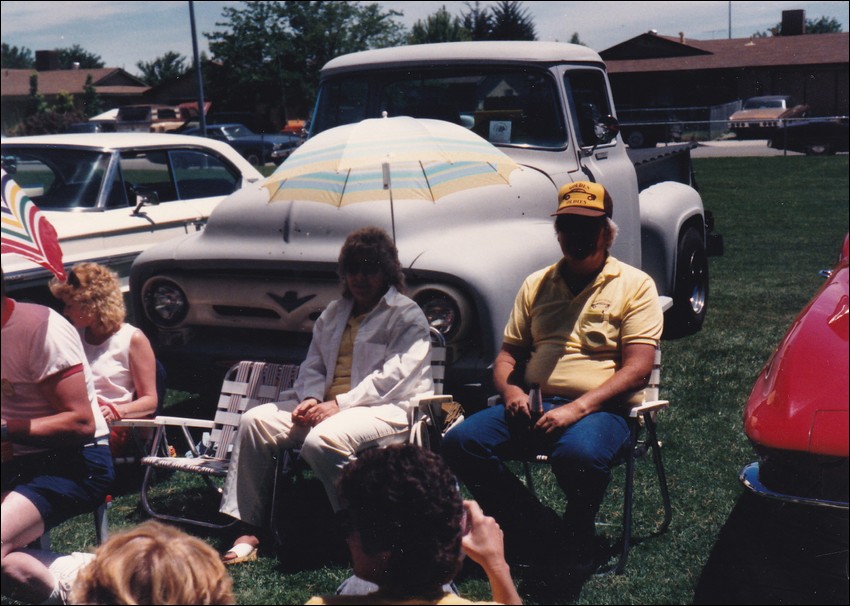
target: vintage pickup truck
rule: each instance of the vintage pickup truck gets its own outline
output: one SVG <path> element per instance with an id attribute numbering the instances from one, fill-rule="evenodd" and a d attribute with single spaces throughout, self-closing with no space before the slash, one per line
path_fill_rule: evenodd
<path id="1" fill-rule="evenodd" d="M 644 159 L 631 160 L 618 133 L 605 66 L 598 54 L 586 47 L 559 43 L 452 43 L 373 50 L 335 58 L 324 67 L 310 134 L 386 114 L 446 120 L 465 126 L 497 146 L 524 168 L 512 174 L 510 187 L 454 193 L 432 204 L 395 206 L 395 240 L 407 274 L 408 294 L 421 305 L 430 322 L 446 336 L 450 354 L 446 387 L 469 403 L 489 394 L 489 370 L 518 287 L 527 275 L 560 257 L 551 217 L 560 185 L 573 180 L 601 181 L 613 196 L 619 233 L 613 254 L 653 275 L 661 294 L 674 300 L 667 318 L 669 335 L 682 335 L 699 330 L 705 317 L 708 291 L 707 255 L 717 242 L 697 191 L 691 185 L 689 149 L 644 151 Z M 131 271 L 131 288 L 136 315 L 177 385 L 191 389 L 210 387 L 221 370 L 238 358 L 261 358 L 298 362 L 304 357 L 314 320 L 329 301 L 340 294 L 336 262 L 342 240 L 351 230 L 366 225 L 390 226 L 390 210 L 386 202 L 362 203 L 340 208 L 304 201 L 269 203 L 267 191 L 253 186 L 222 202 L 204 231 L 150 248 L 137 259 Z"/>

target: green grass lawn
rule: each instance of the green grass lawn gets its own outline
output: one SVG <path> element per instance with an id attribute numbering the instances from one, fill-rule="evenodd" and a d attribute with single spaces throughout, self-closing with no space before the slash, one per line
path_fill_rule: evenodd
<path id="1" fill-rule="evenodd" d="M 690 604 L 697 580 L 721 528 L 742 489 L 737 480 L 738 471 L 754 456 L 742 430 L 742 410 L 757 373 L 791 322 L 823 281 L 816 272 L 832 265 L 848 226 L 848 156 L 823 158 L 795 157 L 699 159 L 694 162 L 705 206 L 716 214 L 717 231 L 725 236 L 726 256 L 710 259 L 711 289 L 708 316 L 702 332 L 692 337 L 663 343 L 663 397 L 673 404 L 659 421 L 674 511 L 673 523 L 665 535 L 644 541 L 633 549 L 624 575 L 592 578 L 584 587 L 576 604 Z M 299 570 L 266 556 L 255 563 L 235 567 L 233 573 L 239 604 L 302 603 L 313 594 L 332 591 L 351 571 L 332 560 Z M 648 459 L 637 466 L 636 535 L 641 538 L 656 517 L 654 476 Z M 81 516 L 53 531 L 53 547 L 67 552 L 92 547 L 91 517 Z M 130 526 L 145 519 L 136 493 L 116 497 L 109 519 L 113 531 Z M 560 493 L 544 469 L 539 470 L 536 484 L 547 500 L 560 503 Z M 474 578 L 460 582 L 461 594 L 476 599 L 488 598 L 487 584 Z M 619 471 L 604 509 L 604 517 L 616 523 L 621 476 Z M 183 401 L 187 394 L 170 394 L 171 411 L 190 409 L 193 401 Z M 221 549 L 227 545 L 222 535 L 189 529 Z M 170 497 L 176 506 L 184 498 L 176 493 Z"/>

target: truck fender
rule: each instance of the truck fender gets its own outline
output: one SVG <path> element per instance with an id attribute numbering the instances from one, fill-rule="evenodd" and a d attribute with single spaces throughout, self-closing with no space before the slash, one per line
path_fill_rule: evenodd
<path id="1" fill-rule="evenodd" d="M 676 257 L 678 242 L 686 224 L 697 226 L 704 240 L 704 212 L 700 195 L 692 187 L 676 182 L 663 182 L 646 188 L 639 195 L 640 204 L 642 269 L 653 277 L 660 294 L 669 295 L 672 291 L 675 281 Z"/>
<path id="2" fill-rule="evenodd" d="M 421 254 L 409 265 L 416 282 L 408 294 L 416 300 L 416 293 L 430 285 L 448 284 L 467 297 L 471 317 L 466 319 L 466 335 L 480 334 L 481 354 L 492 359 L 501 344 L 504 329 L 520 286 L 531 273 L 555 263 L 561 255 L 552 223 L 544 220 L 523 221 L 504 221 L 471 226 L 464 224 L 460 230 L 435 230 L 422 233 Z"/>
<path id="3" fill-rule="evenodd" d="M 673 307 L 665 316 L 665 335 L 670 336 L 683 336 L 699 329 L 704 318 L 708 291 L 708 269 L 706 259 L 706 229 L 702 202 L 698 193 L 692 187 L 676 182 L 661 182 L 640 192 L 642 267 L 655 281 L 660 294 L 673 297 Z"/>

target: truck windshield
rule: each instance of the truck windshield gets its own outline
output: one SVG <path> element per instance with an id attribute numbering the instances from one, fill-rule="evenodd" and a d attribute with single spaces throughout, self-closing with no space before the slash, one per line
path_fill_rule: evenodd
<path id="1" fill-rule="evenodd" d="M 333 127 L 379 116 L 385 111 L 390 116 L 407 116 L 445 120 L 464 126 L 494 144 L 553 149 L 561 149 L 567 146 L 567 135 L 562 114 L 558 109 L 555 81 L 545 72 L 522 69 L 494 71 L 478 68 L 446 72 L 444 67 L 439 73 L 427 70 L 362 74 L 348 74 L 325 80 L 321 89 L 312 128 L 312 135 Z"/>

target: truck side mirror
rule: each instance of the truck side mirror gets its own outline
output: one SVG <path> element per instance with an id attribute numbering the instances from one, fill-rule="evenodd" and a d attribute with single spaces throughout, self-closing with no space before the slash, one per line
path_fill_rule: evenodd
<path id="1" fill-rule="evenodd" d="M 620 126 L 618 120 L 609 114 L 608 116 L 602 117 L 594 126 L 594 133 L 597 139 L 597 145 L 611 143 L 620 131 Z"/>

